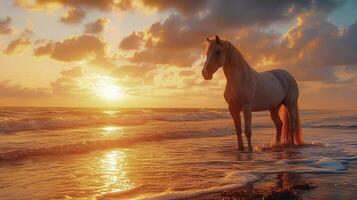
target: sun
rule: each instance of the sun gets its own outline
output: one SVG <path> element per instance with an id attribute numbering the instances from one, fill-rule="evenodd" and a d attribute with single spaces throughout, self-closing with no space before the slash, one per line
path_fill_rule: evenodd
<path id="1" fill-rule="evenodd" d="M 100 97 L 106 100 L 110 101 L 119 99 L 122 95 L 122 93 L 120 87 L 114 82 L 109 79 L 105 79 L 97 82 L 97 86 L 95 90 L 95 93 Z"/>
<path id="2" fill-rule="evenodd" d="M 109 100 L 113 100 L 118 99 L 121 95 L 118 87 L 114 85 L 109 84 L 109 85 L 104 86 L 100 92 L 100 96 L 101 96 L 106 99 Z"/>

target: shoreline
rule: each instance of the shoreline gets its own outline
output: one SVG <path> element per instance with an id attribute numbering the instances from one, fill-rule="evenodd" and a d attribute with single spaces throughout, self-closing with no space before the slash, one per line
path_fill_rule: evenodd
<path id="1" fill-rule="evenodd" d="M 256 200 L 263 199 L 267 200 L 306 199 L 353 199 L 357 194 L 357 183 L 347 181 L 347 176 L 357 176 L 357 161 L 353 161 L 349 164 L 349 168 L 343 173 L 329 174 L 310 174 L 291 172 L 287 172 L 270 174 L 260 180 L 251 182 L 244 186 L 233 190 L 225 190 L 218 193 L 201 196 L 193 199 L 197 200 L 217 199 L 234 200 Z"/>
<path id="2" fill-rule="evenodd" d="M 283 173 L 271 174 L 267 176 L 261 180 L 252 182 L 240 188 L 232 190 L 225 190 L 219 193 L 209 195 L 201 196 L 195 200 L 214 199 L 222 199 L 253 200 L 261 199 L 272 200 L 300 199 L 303 199 L 303 193 L 314 189 L 318 187 L 316 183 L 305 179 L 303 174 L 290 172 L 285 172 Z"/>

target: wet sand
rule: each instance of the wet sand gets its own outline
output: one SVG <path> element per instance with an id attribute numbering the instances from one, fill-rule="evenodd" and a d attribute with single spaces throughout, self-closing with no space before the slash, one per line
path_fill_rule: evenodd
<path id="1" fill-rule="evenodd" d="M 202 196 L 194 199 L 198 200 L 215 199 L 236 200 L 258 200 L 262 199 L 266 200 L 309 199 L 342 200 L 349 199 L 351 200 L 356 198 L 357 194 L 357 183 L 351 182 L 346 180 L 346 176 L 350 176 L 357 177 L 357 167 L 352 167 L 342 174 L 337 173 L 335 174 L 311 174 L 289 173 L 280 173 L 268 175 L 262 180 L 250 183 L 243 187 L 233 190 L 227 190 L 214 194 Z M 356 166 L 357 162 L 356 160 L 350 164 Z"/>

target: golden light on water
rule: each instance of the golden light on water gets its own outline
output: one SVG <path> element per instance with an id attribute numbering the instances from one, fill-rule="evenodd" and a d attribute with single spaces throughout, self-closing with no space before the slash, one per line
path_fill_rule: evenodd
<path id="1" fill-rule="evenodd" d="M 102 113 L 106 114 L 110 116 L 114 116 L 115 114 L 119 113 L 119 111 L 113 110 L 104 110 Z"/>
<path id="2" fill-rule="evenodd" d="M 104 127 L 101 129 L 107 132 L 121 131 L 122 129 L 122 127 L 108 126 L 106 127 Z"/>
<path id="3" fill-rule="evenodd" d="M 112 192 L 117 191 L 125 191 L 134 188 L 134 183 L 133 185 L 127 176 L 125 169 L 126 165 L 127 165 L 126 160 L 126 156 L 125 152 L 118 150 L 114 150 L 108 152 L 104 154 L 101 160 L 101 169 L 105 175 L 104 183 L 108 191 Z"/>

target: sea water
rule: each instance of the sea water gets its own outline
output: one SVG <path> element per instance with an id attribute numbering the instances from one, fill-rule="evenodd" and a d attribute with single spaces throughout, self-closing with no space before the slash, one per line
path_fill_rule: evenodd
<path id="1" fill-rule="evenodd" d="M 313 181 L 325 191 L 323 198 L 351 199 L 357 195 L 357 178 L 355 174 L 357 155 L 357 111 L 301 110 L 301 116 L 306 146 L 275 150 L 270 146 L 276 133 L 267 111 L 253 114 L 253 153 L 237 152 L 237 142 L 233 122 L 227 109 L 174 109 L 124 108 L 25 108 L 1 107 L 0 112 L 0 199 L 47 199 L 52 198 L 67 199 L 191 199 L 238 188 L 252 182 L 258 182 L 271 175 L 283 173 L 295 173 Z M 312 191 L 305 196 L 313 197 L 317 194 Z"/>

